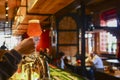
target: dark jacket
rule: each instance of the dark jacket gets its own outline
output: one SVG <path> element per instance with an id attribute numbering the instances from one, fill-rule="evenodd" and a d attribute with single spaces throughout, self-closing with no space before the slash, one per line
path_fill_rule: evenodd
<path id="1" fill-rule="evenodd" d="M 18 66 L 17 66 L 20 62 L 22 58 L 22 57 L 18 52 L 13 49 L 10 51 L 4 52 L 6 53 L 2 55 L 2 60 L 0 62 L 0 80 L 8 80 L 16 71 Z"/>

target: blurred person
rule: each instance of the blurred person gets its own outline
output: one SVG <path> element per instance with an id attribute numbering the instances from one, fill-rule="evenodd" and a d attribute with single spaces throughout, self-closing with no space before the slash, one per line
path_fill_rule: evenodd
<path id="1" fill-rule="evenodd" d="M 102 71 L 104 71 L 104 66 L 101 58 L 94 52 L 90 53 L 90 54 L 86 60 L 86 62 L 91 64 L 95 69 L 95 70 L 100 71 L 104 72 Z"/>
<path id="2" fill-rule="evenodd" d="M 52 58 L 52 56 L 51 56 L 49 48 L 45 48 L 44 51 L 45 54 L 50 58 Z"/>
<path id="3" fill-rule="evenodd" d="M 56 62 L 58 67 L 62 69 L 66 68 L 65 67 L 64 59 L 65 55 L 64 57 L 65 53 L 63 52 L 59 52 L 58 55 L 57 62 Z"/>
<path id="4" fill-rule="evenodd" d="M 2 47 L 1 45 L 0 49 L 7 50 L 9 49 L 5 46 L 5 42 L 4 40 Z"/>
<path id="5" fill-rule="evenodd" d="M 51 63 L 52 59 L 52 58 L 50 54 L 49 48 L 45 48 L 44 50 L 42 49 L 40 49 L 40 55 L 41 55 L 46 58 L 46 60 L 49 62 L 47 63 Z"/>
<path id="6" fill-rule="evenodd" d="M 17 71 L 18 65 L 21 61 L 22 59 L 22 55 L 27 55 L 33 53 L 35 49 L 35 45 L 32 38 L 28 38 L 26 39 L 25 39 L 14 48 L 8 51 L 9 50 L 0 50 L 0 54 L 1 52 L 0 57 L 0 80 L 7 80 Z"/>

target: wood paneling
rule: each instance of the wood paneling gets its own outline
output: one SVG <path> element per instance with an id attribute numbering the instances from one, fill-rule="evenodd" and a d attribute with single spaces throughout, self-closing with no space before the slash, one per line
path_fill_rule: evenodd
<path id="1" fill-rule="evenodd" d="M 73 31 L 67 31 L 69 32 L 65 31 L 63 32 L 59 32 L 59 36 L 58 34 L 59 40 L 59 44 L 77 44 L 77 36 L 76 33 L 77 35 L 76 31 L 72 32 Z"/>

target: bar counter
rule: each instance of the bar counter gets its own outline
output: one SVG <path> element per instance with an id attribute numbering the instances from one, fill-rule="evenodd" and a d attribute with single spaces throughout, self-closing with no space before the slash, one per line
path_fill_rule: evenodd
<path id="1" fill-rule="evenodd" d="M 71 72 L 60 69 L 51 65 L 50 66 L 50 73 L 53 80 L 88 80 L 86 78 Z"/>
<path id="2" fill-rule="evenodd" d="M 50 80 L 88 80 L 86 78 L 81 76 L 68 71 L 63 70 L 56 67 L 52 65 L 49 65 L 50 75 Z M 28 80 L 28 73 L 23 70 L 21 72 L 17 71 L 9 80 Z M 39 80 L 38 77 L 39 79 L 39 74 L 35 73 L 32 71 L 31 72 L 31 79 L 30 80 L 35 80 Z M 41 73 L 40 72 L 40 74 L 41 74 Z M 42 72 L 42 74 L 43 74 L 43 73 Z"/>

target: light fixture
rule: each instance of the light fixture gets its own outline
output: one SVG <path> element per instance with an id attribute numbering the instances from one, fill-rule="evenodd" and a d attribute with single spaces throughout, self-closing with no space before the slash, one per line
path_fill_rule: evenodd
<path id="1" fill-rule="evenodd" d="M 8 6 L 8 2 L 6 2 L 5 5 L 6 13 L 5 11 L 6 19 L 7 21 L 8 19 L 8 11 L 9 7 Z"/>
<path id="2" fill-rule="evenodd" d="M 8 14 L 5 15 L 8 16 Z"/>
<path id="3" fill-rule="evenodd" d="M 6 7 L 6 10 L 9 10 L 9 7 Z"/>
<path id="4" fill-rule="evenodd" d="M 8 24 L 8 21 L 6 21 L 6 24 Z"/>

